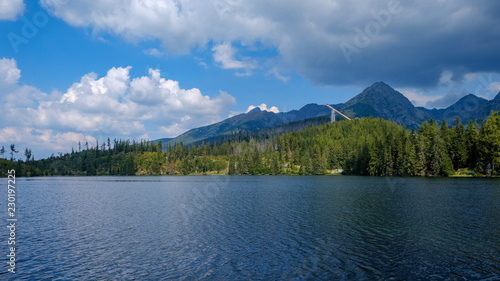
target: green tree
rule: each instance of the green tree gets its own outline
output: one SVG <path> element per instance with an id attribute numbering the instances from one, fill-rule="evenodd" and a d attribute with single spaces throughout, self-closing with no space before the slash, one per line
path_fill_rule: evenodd
<path id="1" fill-rule="evenodd" d="M 273 153 L 271 157 L 270 172 L 271 175 L 277 175 L 281 174 L 281 168 L 279 158 L 279 153 Z"/>
<path id="2" fill-rule="evenodd" d="M 443 143 L 443 148 L 445 149 L 445 153 L 449 153 L 448 152 L 451 146 L 450 135 L 450 131 L 446 122 L 444 118 L 441 124 L 441 126 L 439 130 L 440 137 Z"/>
<path id="3" fill-rule="evenodd" d="M 31 149 L 26 148 L 24 154 L 26 158 L 26 162 L 27 162 L 31 159 L 32 155 L 32 153 Z"/>
<path id="4" fill-rule="evenodd" d="M 450 154 L 453 164 L 454 169 L 457 170 L 466 166 L 467 158 L 467 147 L 465 137 L 464 127 L 460 120 L 458 116 L 455 121 L 455 127 L 451 131 L 451 137 Z"/>
<path id="5" fill-rule="evenodd" d="M 478 146 L 478 138 L 479 138 L 477 126 L 478 126 L 476 122 L 471 120 L 468 124 L 465 130 L 465 144 L 467 149 L 466 166 L 472 168 L 476 168 L 478 164 L 479 155 Z"/>
<path id="6" fill-rule="evenodd" d="M 444 142 L 442 138 L 442 130 L 440 134 L 437 131 L 437 124 L 431 120 L 430 124 L 429 122 L 428 138 L 426 150 L 427 169 L 427 173 L 432 176 L 436 176 L 442 173 L 445 160 L 446 152 L 446 148 Z"/>
<path id="7" fill-rule="evenodd" d="M 164 150 L 163 149 L 162 140 L 160 139 L 157 144 L 156 147 L 156 151 L 160 153 Z"/>
<path id="8" fill-rule="evenodd" d="M 361 175 L 367 175 L 369 174 L 370 162 L 370 154 L 369 149 L 367 144 L 365 143 L 362 148 L 359 152 L 355 165 L 354 170 L 355 173 Z"/>
<path id="9" fill-rule="evenodd" d="M 245 175 L 249 174 L 249 171 L 246 159 L 246 157 L 237 157 L 236 162 L 236 164 L 237 174 L 244 175 Z"/>
<path id="10" fill-rule="evenodd" d="M 480 156 L 484 166 L 485 166 L 485 172 L 489 174 L 495 173 L 496 165 L 500 160 L 500 117 L 497 111 L 491 113 L 482 127 L 480 131 Z"/>
<path id="11" fill-rule="evenodd" d="M 236 173 L 236 164 L 235 157 L 233 156 L 231 156 L 229 161 L 228 174 L 231 175 L 235 175 Z"/>
<path id="12" fill-rule="evenodd" d="M 416 156 L 416 160 L 415 164 L 413 168 L 413 175 L 421 176 L 425 176 L 426 166 L 427 161 L 426 158 L 426 141 L 424 136 L 422 135 L 416 135 L 413 137 L 413 141 L 415 148 Z"/>
<path id="13" fill-rule="evenodd" d="M 11 159 L 9 160 L 14 161 L 14 154 L 20 152 L 15 149 L 15 144 L 11 144 L 10 147 L 11 153 L 10 151 L 11 157 Z"/>

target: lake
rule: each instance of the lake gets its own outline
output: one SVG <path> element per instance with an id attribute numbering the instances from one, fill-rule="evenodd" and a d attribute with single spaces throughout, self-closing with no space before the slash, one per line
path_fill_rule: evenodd
<path id="1" fill-rule="evenodd" d="M 0 279 L 39 280 L 151 280 L 168 279 L 191 280 L 281 280 L 443 280 L 500 280 L 500 180 L 467 178 L 389 178 L 338 176 L 166 176 L 162 177 L 57 177 L 17 179 L 16 274 L 7 273 L 8 244 L 2 241 L 2 265 Z M 4 221 L 6 226 L 7 196 L 3 191 Z M 7 241 L 9 231 L 3 226 L 0 239 Z M 2 187 L 8 185 L 5 178 Z"/>

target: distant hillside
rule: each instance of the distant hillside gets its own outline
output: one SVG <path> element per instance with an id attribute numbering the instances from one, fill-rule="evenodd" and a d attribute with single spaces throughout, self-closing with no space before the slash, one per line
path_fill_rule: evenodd
<path id="1" fill-rule="evenodd" d="M 431 110 L 420 107 L 417 109 L 423 112 L 426 112 L 431 115 L 431 118 L 439 122 L 440 122 L 444 119 L 449 124 L 453 123 L 457 116 L 463 121 L 473 120 L 480 119 L 485 119 L 490 113 L 494 106 L 489 106 L 490 103 L 491 102 L 483 98 L 478 97 L 472 94 L 470 94 L 463 97 L 458 101 L 454 104 L 444 109 L 433 109 Z M 498 106 L 496 106 L 496 110 L 498 110 Z"/>
<path id="2" fill-rule="evenodd" d="M 212 139 L 220 137 L 229 136 L 240 131 L 252 132 L 260 130 L 274 127 L 289 123 L 326 115 L 330 114 L 330 110 L 326 107 L 322 105 L 312 104 L 308 104 L 300 109 L 278 114 L 261 110 L 256 108 L 249 112 L 237 115 L 214 124 L 190 130 L 174 139 L 170 141 L 172 144 L 181 142 L 186 145 L 208 139 Z"/>
<path id="3" fill-rule="evenodd" d="M 161 138 L 163 139 L 159 139 L 157 140 L 151 141 L 152 144 L 156 144 L 157 143 L 161 140 L 163 145 L 165 143 L 166 143 L 174 139 L 175 138 Z"/>
<path id="4" fill-rule="evenodd" d="M 344 104 L 337 104 L 331 105 L 351 118 L 376 117 L 392 121 L 411 129 L 418 129 L 424 120 L 434 120 L 440 123 L 444 118 L 448 124 L 452 124 L 458 115 L 463 124 L 473 120 L 486 119 L 492 110 L 496 111 L 500 109 L 500 92 L 494 99 L 489 101 L 471 94 L 464 97 L 446 109 L 428 109 L 421 107 L 416 107 L 402 94 L 383 82 L 376 82 L 348 101 Z M 280 113 L 267 112 L 256 108 L 247 113 L 240 114 L 211 125 L 193 129 L 173 139 L 162 139 L 162 143 L 170 142 L 172 144 L 181 142 L 185 145 L 199 143 L 204 140 L 213 141 L 220 138 L 226 138 L 241 132 L 253 132 L 317 117 L 330 115 L 330 110 L 323 105 L 309 104 L 298 110 Z"/>
<path id="5" fill-rule="evenodd" d="M 299 131 L 311 126 L 316 126 L 330 122 L 330 116 L 325 115 L 318 117 L 310 118 L 303 120 L 291 122 L 281 125 L 269 128 L 259 130 L 255 131 L 247 131 L 241 130 L 232 134 L 228 134 L 223 136 L 217 136 L 205 139 L 190 144 L 197 146 L 203 143 L 212 145 L 213 144 L 221 144 L 225 142 L 229 142 L 233 141 L 240 142 L 244 140 L 249 141 L 252 139 L 259 140 L 268 139 L 289 132 Z"/>

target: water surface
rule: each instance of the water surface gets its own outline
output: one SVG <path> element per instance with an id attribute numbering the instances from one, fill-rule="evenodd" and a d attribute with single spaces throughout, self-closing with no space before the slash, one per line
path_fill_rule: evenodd
<path id="1" fill-rule="evenodd" d="M 192 280 L 196 279 L 219 280 L 327 279 L 332 280 L 469 280 L 500 279 L 500 181 L 493 179 L 452 179 L 290 176 L 171 176 L 167 177 L 61 177 L 18 179 L 16 186 L 18 193 L 17 274 L 8 274 L 4 257 L 0 277 L 28 280 L 148 280 L 169 279 Z M 4 228 L 1 237 L 9 237 Z M 3 250 L 6 256 L 8 249 L 4 242 Z"/>

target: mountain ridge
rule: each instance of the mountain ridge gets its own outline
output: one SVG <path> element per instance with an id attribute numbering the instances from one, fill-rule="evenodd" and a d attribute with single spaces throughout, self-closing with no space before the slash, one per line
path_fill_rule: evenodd
<path id="1" fill-rule="evenodd" d="M 500 110 L 500 92 L 492 101 L 469 94 L 463 97 L 455 103 L 444 109 L 429 109 L 421 107 L 416 107 L 401 93 L 382 81 L 379 81 L 368 87 L 345 103 L 333 104 L 332 106 L 351 118 L 376 117 L 387 119 L 411 129 L 418 129 L 423 121 L 432 119 L 440 122 L 444 119 L 448 124 L 452 124 L 458 115 L 463 123 L 473 120 L 483 119 L 487 117 L 492 110 Z M 192 129 L 172 139 L 165 139 L 172 143 L 182 143 L 186 145 L 199 142 L 205 139 L 213 139 L 233 134 L 242 131 L 252 132 L 321 116 L 330 115 L 330 109 L 323 105 L 311 103 L 305 105 L 299 109 L 286 112 L 275 113 L 261 110 L 256 108 L 246 113 L 239 114 L 210 125 Z"/>

